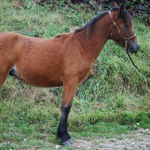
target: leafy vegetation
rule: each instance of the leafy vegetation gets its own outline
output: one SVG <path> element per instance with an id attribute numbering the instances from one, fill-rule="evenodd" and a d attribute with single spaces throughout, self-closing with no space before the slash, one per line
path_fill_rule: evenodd
<path id="1" fill-rule="evenodd" d="M 68 129 L 73 139 L 78 138 L 89 138 L 103 136 L 111 137 L 121 133 L 125 133 L 131 130 L 137 129 L 139 127 L 150 128 L 150 95 L 149 84 L 145 78 L 137 72 L 137 71 L 132 65 L 124 49 L 116 44 L 112 41 L 108 41 L 93 67 L 93 72 L 86 81 L 80 85 L 75 95 L 73 104 L 68 122 Z M 11 77 L 8 78 L 0 90 L 0 149 L 26 149 L 32 147 L 37 148 L 50 148 L 55 146 L 51 143 L 57 144 L 60 142 L 55 140 L 55 136 L 57 128 L 59 124 L 60 116 L 60 110 L 62 94 L 62 88 L 41 89 L 26 85 Z M 41 6 L 34 3 L 31 4 L 27 3 L 22 7 L 8 1 L 1 0 L 0 7 L 0 32 L 9 31 L 35 37 L 48 38 L 52 38 L 58 34 L 71 31 L 82 26 L 98 13 L 90 10 L 86 11 L 83 6 L 73 5 L 67 8 L 66 7 L 58 6 L 52 11 L 50 6 L 48 5 Z M 138 53 L 132 55 L 133 60 L 147 77 L 150 77 L 150 40 L 150 32 L 149 27 L 145 26 L 140 19 L 134 19 L 135 28 L 135 32 L 138 38 L 140 45 L 140 49 Z M 135 125 L 139 122 L 139 126 Z M 23 141 L 27 138 L 27 142 Z"/>
<path id="2" fill-rule="evenodd" d="M 141 16 L 138 16 L 139 19 L 142 20 L 142 23 L 143 21 L 146 26 L 150 26 L 150 15 L 146 14 L 145 14 Z"/>

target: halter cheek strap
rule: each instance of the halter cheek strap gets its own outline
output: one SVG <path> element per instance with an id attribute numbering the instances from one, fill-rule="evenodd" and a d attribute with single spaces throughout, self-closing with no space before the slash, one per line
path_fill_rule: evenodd
<path id="1" fill-rule="evenodd" d="M 125 49 L 127 52 L 127 46 L 128 40 L 132 39 L 132 38 L 136 37 L 136 34 L 132 35 L 132 36 L 127 38 L 127 37 L 124 36 L 124 35 L 120 30 L 117 24 L 114 20 L 110 11 L 109 10 L 109 15 L 113 23 L 113 28 L 111 33 L 110 34 L 110 39 L 112 39 L 113 34 L 115 26 L 116 28 L 118 31 L 118 32 L 125 42 Z"/>
<path id="2" fill-rule="evenodd" d="M 144 76 L 146 75 L 143 75 L 143 74 L 139 69 L 134 63 L 130 56 L 128 50 L 127 52 L 127 48 L 128 40 L 129 40 L 137 36 L 135 35 L 137 34 L 131 35 L 133 36 L 126 38 L 128 37 L 125 37 L 118 27 L 116 22 L 114 20 L 110 11 L 109 10 L 109 15 L 113 23 L 113 28 L 111 33 L 110 34 L 110 39 L 112 39 L 113 34 L 115 26 L 116 28 L 118 31 L 118 32 L 123 39 L 124 39 L 125 43 L 125 49 L 128 55 L 130 60 L 134 67 L 138 70 L 140 74 L 144 77 L 149 81 L 150 81 L 150 78 Z"/>

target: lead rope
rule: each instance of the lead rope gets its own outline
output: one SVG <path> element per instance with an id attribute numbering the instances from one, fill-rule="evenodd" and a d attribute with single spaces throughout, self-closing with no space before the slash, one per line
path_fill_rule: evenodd
<path id="1" fill-rule="evenodd" d="M 141 71 L 135 64 L 132 59 L 129 53 L 128 52 L 127 50 L 126 52 L 130 60 L 133 65 L 143 77 L 147 79 L 147 80 L 150 81 L 150 78 L 146 77 Z M 149 83 L 148 81 L 148 85 L 149 85 Z"/>
<path id="2" fill-rule="evenodd" d="M 129 40 L 137 36 L 135 35 L 137 34 L 135 34 L 128 38 L 125 37 L 120 30 L 117 25 L 117 24 L 112 17 L 111 13 L 109 10 L 109 15 L 113 23 L 113 28 L 111 33 L 110 34 L 110 39 L 112 39 L 112 36 L 114 31 L 114 27 L 117 27 L 115 28 L 119 31 L 118 32 L 124 40 L 125 42 L 125 50 L 132 64 L 144 78 L 148 79 L 146 80 L 150 81 L 150 78 L 146 77 L 141 71 L 135 64 L 132 59 L 128 51 L 127 52 L 127 48 L 128 40 Z M 148 85 L 149 85 L 149 83 L 148 81 Z"/>

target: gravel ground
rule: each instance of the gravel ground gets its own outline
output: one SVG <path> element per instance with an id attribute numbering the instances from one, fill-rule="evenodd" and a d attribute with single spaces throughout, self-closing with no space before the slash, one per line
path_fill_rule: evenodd
<path id="1" fill-rule="evenodd" d="M 121 135 L 114 138 L 108 139 L 110 138 L 103 137 L 97 138 L 93 138 L 93 140 L 89 140 L 89 141 L 81 139 L 77 139 L 75 140 L 73 145 L 70 148 L 68 147 L 52 144 L 54 143 L 49 144 L 52 146 L 56 145 L 55 146 L 53 149 L 67 150 L 73 150 L 71 149 L 80 150 L 150 150 L 150 130 L 148 129 L 138 129 L 140 130 L 133 131 L 128 134 L 121 134 Z M 22 150 L 44 150 L 41 148 L 32 147 L 34 148 L 24 149 L 19 149 Z M 51 150 L 53 148 L 48 148 L 48 150 L 50 149 Z M 46 150 L 47 150 L 47 148 L 43 148 Z M 11 150 L 10 148 L 9 150 Z"/>
<path id="2" fill-rule="evenodd" d="M 76 150 L 86 150 L 90 149 L 95 150 L 150 150 L 150 130 L 148 129 L 139 129 L 141 130 L 134 131 L 129 134 L 123 135 L 125 134 L 121 134 L 120 136 L 113 138 L 110 139 L 106 138 L 94 139 L 90 141 L 88 141 L 80 139 L 75 140 L 73 146 L 74 146 Z"/>

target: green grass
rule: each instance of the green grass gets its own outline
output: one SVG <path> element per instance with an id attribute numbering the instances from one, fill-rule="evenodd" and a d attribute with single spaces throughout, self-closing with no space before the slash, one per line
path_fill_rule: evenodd
<path id="1" fill-rule="evenodd" d="M 149 86 L 146 79 L 142 77 L 132 65 L 124 49 L 116 44 L 112 41 L 108 41 L 104 47 L 102 52 L 96 61 L 93 67 L 94 74 L 91 74 L 88 79 L 79 86 L 74 98 L 73 104 L 68 122 L 68 130 L 74 140 L 78 138 L 90 139 L 102 136 L 110 137 L 115 136 L 121 133 L 125 133 L 138 128 L 135 124 L 140 123 L 139 127 L 150 128 L 150 93 Z M 56 131 L 59 124 L 60 116 L 60 110 L 62 95 L 62 88 L 41 89 L 26 85 L 9 76 L 0 90 L 0 149 L 22 149 L 33 148 L 52 149 L 60 142 L 55 140 Z M 36 37 L 47 38 L 52 38 L 58 34 L 72 31 L 82 26 L 93 17 L 98 14 L 90 9 L 86 10 L 83 6 L 74 6 L 67 8 L 59 6 L 59 7 L 52 10 L 47 6 L 42 7 L 34 3 L 31 5 L 28 3 L 22 7 L 18 7 L 14 4 L 7 1 L 1 0 L 0 7 L 0 32 L 8 31 Z M 150 32 L 149 27 L 144 25 L 139 19 L 134 18 L 135 32 L 138 38 L 140 45 L 140 49 L 138 53 L 131 56 L 140 69 L 146 76 L 150 77 Z M 27 143 L 22 140 L 27 138 Z M 69 148 L 63 148 L 66 149 L 74 149 L 74 147 Z"/>

